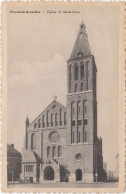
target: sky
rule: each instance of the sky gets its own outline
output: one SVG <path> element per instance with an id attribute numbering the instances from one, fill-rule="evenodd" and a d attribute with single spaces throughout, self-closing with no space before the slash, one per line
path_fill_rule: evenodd
<path id="1" fill-rule="evenodd" d="M 70 57 L 82 18 L 85 24 L 87 33 L 92 55 L 94 55 L 97 68 L 97 91 L 98 113 L 98 136 L 101 136 L 103 140 L 103 154 L 104 162 L 107 162 L 107 166 L 108 170 L 113 170 L 115 167 L 115 157 L 118 152 L 118 132 L 119 128 L 118 117 L 118 84 L 119 44 L 119 12 L 118 7 L 114 6 L 74 6 L 69 7 L 64 5 L 57 8 L 55 5 L 51 7 L 41 6 L 37 4 L 33 6 L 10 6 L 7 10 L 7 25 L 8 57 L 7 61 L 8 65 L 8 80 L 7 84 L 8 92 L 8 111 L 7 118 L 8 122 L 7 137 L 9 144 L 14 143 L 16 149 L 22 152 L 25 134 L 25 122 L 27 115 L 32 122 L 53 100 L 53 96 L 57 96 L 57 100 L 64 105 L 66 105 L 67 83 L 67 61 Z M 41 14 L 10 13 L 10 10 L 39 10 Z M 47 13 L 48 10 L 59 11 L 77 11 L 80 13 Z"/>

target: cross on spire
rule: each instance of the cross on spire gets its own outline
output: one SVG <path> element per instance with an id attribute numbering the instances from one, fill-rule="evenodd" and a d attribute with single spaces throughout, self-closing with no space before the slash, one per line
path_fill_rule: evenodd
<path id="1" fill-rule="evenodd" d="M 53 99 L 56 100 L 57 98 L 57 96 L 53 96 Z"/>

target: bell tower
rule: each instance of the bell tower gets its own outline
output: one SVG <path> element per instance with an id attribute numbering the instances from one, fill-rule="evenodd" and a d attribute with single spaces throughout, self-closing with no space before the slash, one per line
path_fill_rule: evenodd
<path id="1" fill-rule="evenodd" d="M 87 35 L 86 30 L 85 24 L 82 22 L 73 48 L 72 53 L 67 63 L 67 154 L 68 152 L 67 159 L 67 164 L 70 172 L 69 181 L 77 181 L 79 177 L 81 177 L 81 181 L 86 182 L 93 182 L 95 177 L 95 172 L 97 160 L 96 157 L 97 131 L 97 110 L 96 87 L 96 73 L 97 71 L 95 63 L 94 57 L 91 53 Z M 79 172 L 79 176 L 78 175 Z"/>
<path id="2" fill-rule="evenodd" d="M 96 90 L 96 73 L 97 71 L 94 59 L 94 57 L 91 53 L 87 35 L 86 30 L 85 24 L 82 21 L 72 52 L 70 58 L 67 62 L 67 113 L 68 117 L 67 126 L 68 126 L 67 131 L 67 144 L 91 143 L 95 142 L 94 141 L 97 136 L 97 111 Z"/>

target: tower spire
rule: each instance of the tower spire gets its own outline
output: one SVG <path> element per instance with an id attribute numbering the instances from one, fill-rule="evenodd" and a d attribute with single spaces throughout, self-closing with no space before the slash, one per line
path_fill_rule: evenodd
<path id="1" fill-rule="evenodd" d="M 79 31 L 74 45 L 71 55 L 69 60 L 77 59 L 77 58 L 89 56 L 91 55 L 90 46 L 89 47 L 88 37 L 87 37 L 85 24 L 84 23 L 82 18 L 82 22 L 81 22 Z"/>
<path id="2" fill-rule="evenodd" d="M 85 28 L 86 29 L 83 19 L 83 17 L 80 25 L 80 28 Z"/>

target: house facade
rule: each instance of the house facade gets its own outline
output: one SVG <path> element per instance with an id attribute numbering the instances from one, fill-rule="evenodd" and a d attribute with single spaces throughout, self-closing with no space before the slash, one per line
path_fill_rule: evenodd
<path id="1" fill-rule="evenodd" d="M 8 143 L 7 146 L 7 180 L 10 181 L 18 181 L 20 177 L 21 170 L 21 166 L 22 158 L 21 153 L 14 148 L 14 144 L 9 145 Z"/>
<path id="2" fill-rule="evenodd" d="M 28 117 L 26 120 L 26 127 L 25 144 L 22 153 L 22 169 L 21 178 L 23 179 L 29 177 L 33 178 L 34 183 L 35 181 L 41 182 L 50 180 L 60 182 L 74 182 L 78 181 L 87 182 L 103 181 L 105 173 L 103 169 L 102 143 L 102 139 L 97 137 L 97 90 L 96 92 L 97 87 L 96 78 L 97 70 L 94 57 L 91 53 L 85 26 L 82 21 L 70 58 L 67 62 L 67 105 L 65 107 L 56 100 L 53 100 L 47 107 L 34 121 L 30 123 Z"/>

